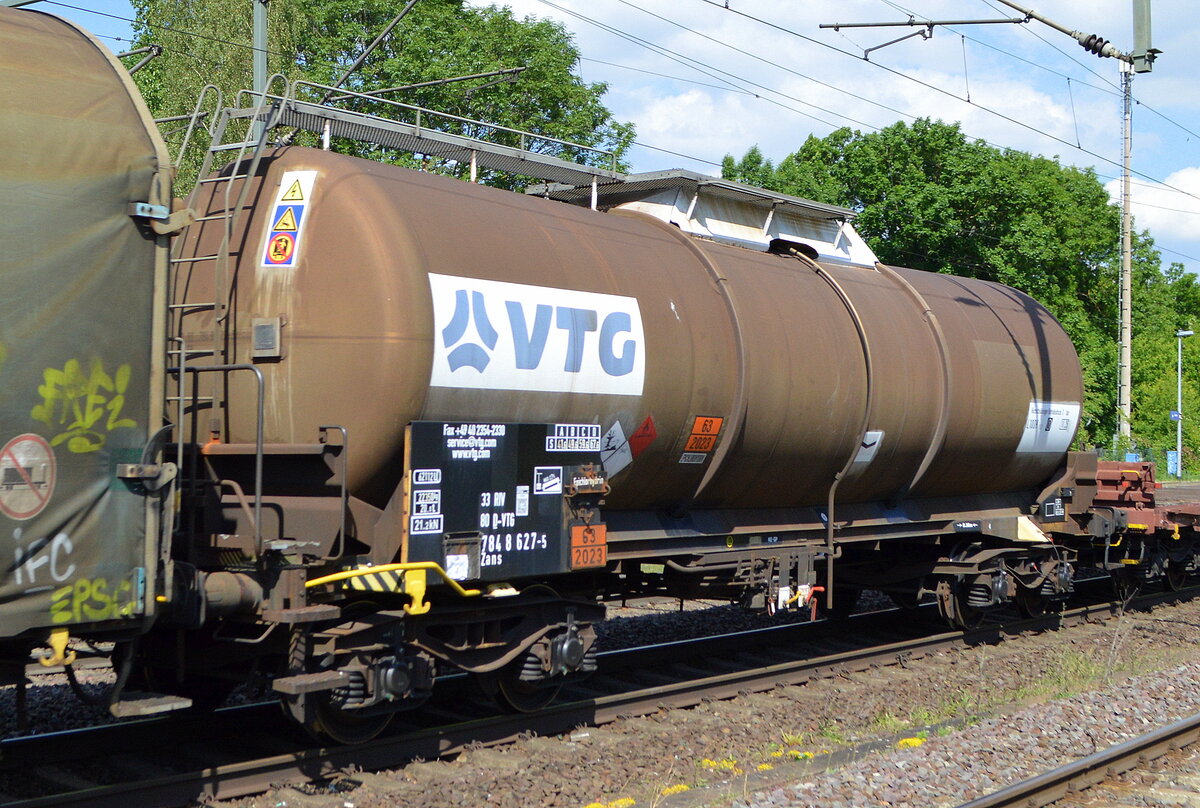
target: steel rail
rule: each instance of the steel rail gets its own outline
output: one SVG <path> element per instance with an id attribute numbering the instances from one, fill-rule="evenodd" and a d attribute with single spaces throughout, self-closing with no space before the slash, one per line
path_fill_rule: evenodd
<path id="1" fill-rule="evenodd" d="M 410 717 L 416 721 L 435 719 L 433 725 L 414 725 L 360 746 L 315 749 L 298 746 L 253 760 L 226 762 L 215 756 L 193 771 L 8 803 L 6 808 L 64 808 L 74 806 L 176 805 L 199 799 L 230 799 L 263 791 L 279 781 L 323 779 L 351 768 L 376 769 L 395 767 L 414 759 L 432 759 L 461 751 L 470 746 L 503 744 L 531 732 L 544 735 L 568 732 L 582 725 L 601 725 L 628 716 L 651 714 L 667 706 L 682 707 L 812 680 L 899 664 L 940 650 L 998 642 L 1006 637 L 1111 618 L 1127 610 L 1121 602 L 1109 601 L 1088 603 L 1057 614 L 961 631 L 922 634 L 891 642 L 870 642 L 871 635 L 920 633 L 920 622 L 899 610 L 853 616 L 831 632 L 827 623 L 806 623 L 602 653 L 599 671 L 588 679 L 565 687 L 564 700 L 534 714 L 465 716 L 451 707 L 435 705 Z M 34 768 L 42 761 L 70 761 L 74 753 L 64 749 L 131 749 L 132 725 L 125 723 L 66 733 L 0 741 L 0 772 Z M 1130 606 L 1140 608 L 1188 599 L 1200 593 L 1200 587 L 1175 592 L 1153 593 L 1137 599 Z M 228 719 L 243 727 L 264 725 L 275 712 L 261 706 L 258 713 L 223 711 L 208 718 L 209 722 L 229 712 Z M 169 716 L 140 722 L 144 727 L 159 726 L 181 738 L 191 737 L 191 732 L 180 733 Z M 444 681 L 449 698 L 437 704 L 465 704 L 464 698 L 453 699 L 454 678 Z M 805 647 L 835 646 L 832 653 L 806 654 Z M 105 732 L 123 733 L 119 743 L 107 741 Z M 200 719 L 191 715 L 188 726 L 195 727 Z M 458 677 L 459 689 L 470 684 Z M 847 622 L 860 630 L 846 631 Z"/>
<path id="2" fill-rule="evenodd" d="M 991 794 L 963 804 L 958 808 L 1007 808 L 1012 805 L 1026 808 L 1041 808 L 1161 756 L 1200 741 L 1200 713 L 1034 777 L 1013 784 Z"/>

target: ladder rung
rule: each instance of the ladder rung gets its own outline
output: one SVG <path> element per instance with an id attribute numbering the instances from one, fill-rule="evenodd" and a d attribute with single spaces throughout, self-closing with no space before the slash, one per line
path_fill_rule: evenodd
<path id="1" fill-rule="evenodd" d="M 211 177 L 198 180 L 196 184 L 203 184 L 219 182 L 223 181 L 247 178 L 249 174 L 233 174 L 235 175 Z"/>
<path id="2" fill-rule="evenodd" d="M 219 219 L 226 219 L 233 214 L 229 212 L 219 214 L 215 214 L 199 217 L 194 220 L 196 222 L 201 222 Z"/>
<path id="3" fill-rule="evenodd" d="M 169 304 L 169 308 L 173 310 L 189 309 L 198 310 L 211 310 L 216 308 L 218 304 L 214 303 L 191 303 Z"/>
<path id="4" fill-rule="evenodd" d="M 178 401 L 182 400 L 186 402 L 211 402 L 215 400 L 213 396 L 205 396 L 195 397 L 190 395 L 183 399 L 179 396 L 167 396 L 166 401 Z"/>
<path id="5" fill-rule="evenodd" d="M 217 260 L 222 257 L 218 255 L 210 255 L 208 256 L 203 256 L 187 258 L 172 258 L 171 263 L 175 264 L 180 263 L 197 262 Z"/>
<path id="6" fill-rule="evenodd" d="M 229 151 L 232 150 L 257 146 L 257 142 L 243 142 L 241 143 L 237 143 L 223 144 L 210 147 L 211 152 Z"/>

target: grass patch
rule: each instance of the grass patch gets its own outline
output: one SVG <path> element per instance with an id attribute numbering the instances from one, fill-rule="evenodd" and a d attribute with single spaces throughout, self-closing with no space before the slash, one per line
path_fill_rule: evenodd
<path id="1" fill-rule="evenodd" d="M 876 731 L 882 734 L 893 734 L 906 727 L 911 725 L 910 722 L 900 718 L 885 710 L 875 715 L 871 722 L 871 728 Z"/>
<path id="2" fill-rule="evenodd" d="M 849 743 L 849 739 L 840 725 L 836 721 L 830 720 L 821 724 L 816 731 L 816 736 L 828 741 L 836 744 L 845 745 Z"/>

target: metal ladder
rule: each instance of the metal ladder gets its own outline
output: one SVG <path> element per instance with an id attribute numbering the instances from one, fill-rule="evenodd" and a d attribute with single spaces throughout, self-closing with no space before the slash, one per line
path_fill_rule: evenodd
<path id="1" fill-rule="evenodd" d="M 212 301 L 173 302 L 169 304 L 169 338 L 168 355 L 174 359 L 175 395 L 167 395 L 167 405 L 177 407 L 179 427 L 179 449 L 182 454 L 184 416 L 188 407 L 211 409 L 212 416 L 211 433 L 224 435 L 225 384 L 219 379 L 212 384 L 213 394 L 205 396 L 189 395 L 186 367 L 195 359 L 206 359 L 212 364 L 227 364 L 231 362 L 229 310 L 233 273 L 231 269 L 232 240 L 240 218 L 245 210 L 251 184 L 249 180 L 257 173 L 269 134 L 278 122 L 284 103 L 265 92 L 257 94 L 256 105 L 244 109 L 220 108 L 215 124 L 209 129 L 211 138 L 195 188 L 212 185 L 213 208 L 223 195 L 223 208 L 196 218 L 196 223 L 219 222 L 222 229 L 220 245 L 215 253 L 183 255 L 185 239 L 177 239 L 170 262 L 170 285 L 173 290 L 183 289 L 195 272 L 210 270 Z M 185 338 L 187 317 L 204 312 L 213 312 L 211 348 L 188 349 Z M 225 142 L 231 123 L 246 120 L 250 135 L 231 142 Z M 238 153 L 219 176 L 208 177 L 218 156 L 233 151 Z M 268 87 L 280 81 L 284 84 L 284 100 L 290 90 L 284 77 L 277 75 L 268 80 Z M 200 114 L 202 99 L 197 105 L 188 133 L 189 137 Z M 190 242 L 193 253 L 199 250 L 199 238 Z"/>

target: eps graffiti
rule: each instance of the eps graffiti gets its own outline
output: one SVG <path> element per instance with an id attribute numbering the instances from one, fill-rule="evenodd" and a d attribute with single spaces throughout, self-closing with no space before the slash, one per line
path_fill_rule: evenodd
<path id="1" fill-rule="evenodd" d="M 54 591 L 50 606 L 51 621 L 55 624 L 126 618 L 134 616 L 136 612 L 133 585 L 130 580 L 122 579 L 111 585 L 105 577 L 79 579 Z"/>
<path id="2" fill-rule="evenodd" d="M 115 429 L 136 426 L 135 420 L 122 416 L 126 392 L 132 373 L 130 364 L 121 364 L 111 376 L 99 358 L 92 358 L 86 371 L 78 359 L 70 359 L 61 369 L 47 368 L 43 375 L 44 380 L 37 390 L 43 401 L 32 408 L 31 417 L 53 430 L 50 445 L 55 446 L 65 443 L 68 450 L 75 453 L 94 452 L 104 447 L 108 433 Z"/>

